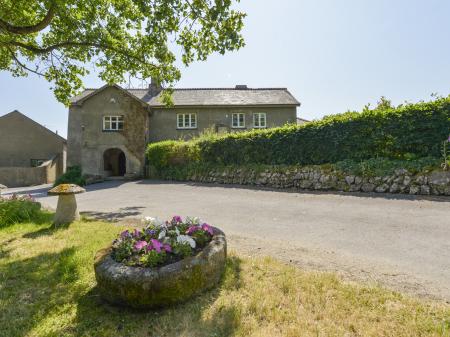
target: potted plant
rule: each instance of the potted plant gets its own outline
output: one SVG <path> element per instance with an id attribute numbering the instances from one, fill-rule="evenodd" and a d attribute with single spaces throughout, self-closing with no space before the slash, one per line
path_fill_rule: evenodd
<path id="1" fill-rule="evenodd" d="M 183 220 L 180 216 L 175 216 L 169 221 L 161 221 L 147 216 L 144 220 L 144 228 L 123 231 L 114 241 L 110 247 L 101 250 L 97 253 L 94 266 L 98 286 L 102 297 L 110 303 L 126 305 L 137 308 L 147 308 L 162 307 L 181 302 L 207 289 L 214 287 L 219 281 L 225 267 L 226 253 L 226 241 L 224 233 L 218 229 L 202 222 L 197 218 L 187 218 Z"/>

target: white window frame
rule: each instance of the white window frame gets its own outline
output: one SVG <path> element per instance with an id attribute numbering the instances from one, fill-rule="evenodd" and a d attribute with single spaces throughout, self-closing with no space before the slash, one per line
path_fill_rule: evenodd
<path id="1" fill-rule="evenodd" d="M 232 113 L 231 127 L 234 128 L 238 129 L 239 128 L 245 128 L 245 113 Z M 237 121 L 236 125 L 235 125 L 234 121 Z M 242 125 L 241 122 L 241 116 L 242 118 Z"/>
<path id="2" fill-rule="evenodd" d="M 176 115 L 177 121 L 177 129 L 196 129 L 197 127 L 197 113 L 179 113 Z"/>
<path id="3" fill-rule="evenodd" d="M 267 128 L 267 117 L 266 113 L 254 113 L 253 116 L 253 127 L 259 129 Z"/>
<path id="4" fill-rule="evenodd" d="M 122 131 L 124 127 L 124 116 L 119 115 L 117 116 L 103 116 L 103 131 Z M 115 126 L 113 129 L 113 124 L 115 124 Z M 110 125 L 107 127 L 108 123 Z"/>

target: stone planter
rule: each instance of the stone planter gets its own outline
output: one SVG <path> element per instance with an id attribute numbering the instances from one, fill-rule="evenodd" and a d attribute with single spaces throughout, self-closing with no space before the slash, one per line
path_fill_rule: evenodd
<path id="1" fill-rule="evenodd" d="M 217 285 L 224 271 L 226 259 L 226 244 L 225 233 L 214 227 L 214 235 L 211 242 L 200 252 L 196 255 L 182 260 L 175 263 L 157 268 L 130 267 L 114 261 L 111 256 L 111 247 L 98 251 L 95 258 L 94 266 L 97 283 L 102 297 L 107 301 L 113 304 L 124 305 L 140 309 L 147 309 L 167 306 L 182 302 L 193 296 Z"/>

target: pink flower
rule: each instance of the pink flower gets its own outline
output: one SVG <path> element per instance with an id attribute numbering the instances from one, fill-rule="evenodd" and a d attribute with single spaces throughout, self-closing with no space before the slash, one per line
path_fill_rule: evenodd
<path id="1" fill-rule="evenodd" d="M 169 244 L 165 244 L 164 243 L 163 248 L 166 252 L 171 253 L 172 251 L 172 249 L 170 245 Z"/>
<path id="2" fill-rule="evenodd" d="M 135 250 L 139 251 L 144 248 L 147 247 L 148 243 L 146 241 L 140 240 L 135 243 L 134 248 Z"/>
<path id="3" fill-rule="evenodd" d="M 200 227 L 198 226 L 191 226 L 187 229 L 186 234 L 190 235 L 194 233 L 196 231 L 200 229 Z"/>
<path id="4" fill-rule="evenodd" d="M 152 246 L 156 251 L 156 252 L 160 253 L 161 251 L 162 244 L 157 240 L 155 239 L 151 239 L 151 242 Z"/>
<path id="5" fill-rule="evenodd" d="M 212 227 L 206 223 L 204 223 L 201 227 L 203 230 L 207 232 L 212 236 L 214 235 L 214 232 Z"/>

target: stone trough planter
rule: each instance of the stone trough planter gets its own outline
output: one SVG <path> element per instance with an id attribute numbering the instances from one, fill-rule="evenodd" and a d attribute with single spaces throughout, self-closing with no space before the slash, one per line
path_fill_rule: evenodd
<path id="1" fill-rule="evenodd" d="M 163 307 L 182 302 L 200 293 L 217 285 L 225 269 L 226 255 L 226 242 L 225 233 L 214 227 L 214 235 L 210 243 L 200 252 L 194 256 L 186 258 L 175 263 L 156 268 L 131 267 L 115 261 L 111 256 L 111 247 L 98 251 L 95 258 L 94 266 L 97 283 L 102 297 L 109 303 L 128 306 L 139 309 L 147 309 Z"/>

